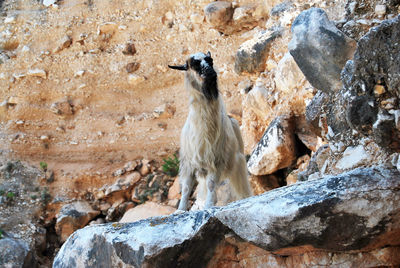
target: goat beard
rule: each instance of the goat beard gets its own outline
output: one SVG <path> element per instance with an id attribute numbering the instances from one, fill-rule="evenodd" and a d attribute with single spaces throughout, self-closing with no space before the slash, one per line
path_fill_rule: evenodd
<path id="1" fill-rule="evenodd" d="M 216 72 L 212 69 L 211 70 L 207 70 L 202 76 L 204 76 L 204 81 L 201 88 L 202 92 L 208 101 L 209 100 L 218 99 L 218 93 L 217 76 Z"/>

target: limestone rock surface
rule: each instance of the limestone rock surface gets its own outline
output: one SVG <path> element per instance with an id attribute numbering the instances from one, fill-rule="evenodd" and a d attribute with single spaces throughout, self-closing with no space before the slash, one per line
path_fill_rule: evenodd
<path id="1" fill-rule="evenodd" d="M 86 227 L 73 234 L 62 247 L 54 261 L 53 267 L 97 267 L 101 264 L 110 267 L 117 265 L 124 267 L 158 267 L 200 265 L 205 266 L 216 252 L 216 247 L 232 238 L 251 243 L 254 250 L 252 257 L 266 255 L 266 251 L 273 252 L 293 258 L 303 253 L 316 254 L 322 250 L 341 253 L 346 251 L 382 254 L 378 249 L 386 245 L 392 259 L 386 260 L 375 260 L 379 265 L 400 263 L 399 257 L 394 257 L 396 250 L 395 246 L 399 244 L 400 220 L 400 173 L 395 169 L 387 169 L 380 166 L 370 168 L 361 168 L 335 176 L 327 176 L 316 181 L 299 183 L 270 191 L 258 196 L 235 202 L 225 207 L 190 212 L 164 217 L 156 217 L 131 223 L 117 223 Z M 359 254 L 347 254 L 347 262 L 350 266 L 358 262 Z"/>
<path id="2" fill-rule="evenodd" d="M 235 60 L 235 71 L 239 74 L 244 73 L 255 73 L 264 71 L 266 58 L 268 54 L 271 44 L 275 39 L 281 35 L 281 28 L 277 28 L 270 31 L 266 31 L 260 32 L 257 36 L 252 39 L 245 42 L 241 45 L 236 53 Z"/>
<path id="3" fill-rule="evenodd" d="M 251 174 L 256 175 L 264 175 L 271 174 L 280 169 L 290 166 L 295 159 L 295 145 L 293 127 L 291 120 L 287 117 L 278 117 L 269 125 L 263 136 L 252 153 L 248 162 L 248 169 Z"/>

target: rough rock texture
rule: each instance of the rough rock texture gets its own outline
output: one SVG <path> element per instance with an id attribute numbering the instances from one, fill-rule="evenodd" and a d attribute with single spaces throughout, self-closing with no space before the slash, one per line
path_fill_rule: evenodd
<path id="1" fill-rule="evenodd" d="M 37 267 L 37 260 L 34 259 L 34 255 L 27 243 L 21 240 L 20 240 L 7 237 L 0 239 L 0 267 L 10 267 L 14 268 L 21 267 L 30 267 L 34 268 Z"/>
<path id="2" fill-rule="evenodd" d="M 187 103 L 181 73 L 168 71 L 167 64 L 182 64 L 190 53 L 211 51 L 218 72 L 219 88 L 229 114 L 240 121 L 247 154 L 252 151 L 271 122 L 278 116 L 292 114 L 294 119 L 294 132 L 298 159 L 290 166 L 269 175 L 252 177 L 257 193 L 295 182 L 303 169 L 299 161 L 307 162 L 311 153 L 328 140 L 330 144 L 314 155 L 302 179 L 310 180 L 341 172 L 357 166 L 369 166 L 380 163 L 400 168 L 400 161 L 391 152 L 382 156 L 382 150 L 398 147 L 392 138 L 393 120 L 396 129 L 400 129 L 400 112 L 397 99 L 382 81 L 374 84 L 370 94 L 354 94 L 347 89 L 338 96 L 328 96 L 332 106 L 322 103 L 312 122 L 304 122 L 305 107 L 316 92 L 293 65 L 288 53 L 287 45 L 292 37 L 290 29 L 296 16 L 311 7 L 322 7 L 336 27 L 357 41 L 372 27 L 398 15 L 399 0 L 310 1 L 246 0 L 229 2 L 224 17 L 230 19 L 217 27 L 206 20 L 205 7 L 214 1 L 140 1 L 44 1 L 53 4 L 46 8 L 43 1 L 2 0 L 0 14 L 0 155 L 5 154 L 7 158 L 27 160 L 37 167 L 42 160 L 52 169 L 47 176 L 41 176 L 38 190 L 18 188 L 13 198 L 7 187 L 0 195 L 0 228 L 16 237 L 41 248 L 48 263 L 40 261 L 40 266 L 48 266 L 58 247 L 58 239 L 54 231 L 55 215 L 63 204 L 78 200 L 88 200 L 94 209 L 103 212 L 91 222 L 117 221 L 127 209 L 147 200 L 176 206 L 178 199 L 165 200 L 173 180 L 160 176 L 159 164 L 125 168 L 124 164 L 145 158 L 159 163 L 179 149 L 179 133 L 187 114 Z M 224 238 L 217 247 L 226 244 L 232 254 L 225 255 L 242 266 L 251 267 L 250 263 L 262 266 L 275 259 L 273 266 L 341 265 L 349 263 L 356 267 L 388 265 L 394 262 L 382 260 L 396 254 L 392 246 L 371 251 L 335 253 L 318 252 L 302 253 L 285 257 L 274 255 L 248 242 L 234 242 Z M 237 74 L 234 69 L 235 53 L 240 45 L 266 32 L 275 31 L 278 26 L 281 30 L 280 37 L 271 41 L 257 72 Z M 130 184 L 114 185 L 107 196 L 103 190 L 135 170 L 140 173 L 141 178 L 132 188 Z M 46 205 L 46 214 L 37 217 L 40 225 L 44 220 L 47 231 L 29 219 L 35 210 Z M 387 62 L 386 55 L 378 54 L 379 46 L 366 47 L 366 54 L 376 53 Z M 309 134 L 311 124 L 319 128 L 317 140 Z M 343 77 L 350 81 L 353 66 L 349 63 Z M 371 157 L 358 157 L 349 153 L 360 152 Z M 219 190 L 229 194 L 225 183 Z M 14 170 L 6 182 L 14 181 Z M 39 234 L 39 239 L 31 239 L 33 233 Z M 382 36 L 382 40 L 389 40 L 388 36 Z M 378 149 L 375 142 L 382 145 Z"/>
<path id="3" fill-rule="evenodd" d="M 334 251 L 355 250 L 369 247 L 381 240 L 379 236 L 385 233 L 398 232 L 400 225 L 399 219 L 395 212 L 400 204 L 400 197 L 397 198 L 400 173 L 396 170 L 388 170 L 381 168 L 372 168 L 368 169 L 357 169 L 351 172 L 335 176 L 326 177 L 309 184 L 305 183 L 277 189 L 264 194 L 265 201 L 258 200 L 257 205 L 251 204 L 252 197 L 215 213 L 219 219 L 241 237 L 271 251 L 276 251 L 295 246 L 311 245 L 316 248 Z M 253 228 L 249 228 L 248 218 L 257 223 Z M 391 196 L 386 199 L 386 195 Z M 388 204 L 385 200 L 390 200 Z M 393 241 L 394 245 L 398 243 Z"/>
<path id="4" fill-rule="evenodd" d="M 313 98 L 308 104 L 306 107 L 305 116 L 308 123 L 312 126 L 311 130 L 317 135 L 323 137 L 327 133 L 326 124 L 326 116 L 325 118 L 323 107 L 327 104 L 329 100 L 329 96 L 325 93 L 321 91 L 318 91 Z"/>
<path id="5" fill-rule="evenodd" d="M 312 8 L 302 12 L 295 20 L 292 25 L 292 29 L 293 37 L 288 46 L 290 53 L 310 83 L 316 88 L 325 92 L 340 90 L 342 84 L 340 80 L 340 73 L 347 60 L 353 56 L 355 46 L 355 42 L 349 38 L 340 31 L 335 26 L 328 18 L 326 13 L 322 9 L 316 8 Z"/>
<path id="6" fill-rule="evenodd" d="M 322 267 L 374 267 L 398 265 L 400 262 L 399 256 L 400 252 L 400 247 L 386 247 L 382 249 L 373 250 L 368 252 L 357 252 L 353 253 L 339 252 L 313 251 L 308 251 L 307 247 L 303 248 L 304 253 L 297 254 L 293 251 L 293 255 L 283 255 L 275 254 L 260 248 L 231 235 L 218 245 L 212 258 L 207 267 L 212 268 L 217 267 L 252 268 L 263 267 L 297 268 Z"/>
<path id="7" fill-rule="evenodd" d="M 263 136 L 257 146 L 252 153 L 247 164 L 249 172 L 254 175 L 264 175 L 271 174 L 280 169 L 290 166 L 295 159 L 296 153 L 294 136 L 293 121 L 290 117 L 278 117 L 269 125 Z"/>
<path id="8" fill-rule="evenodd" d="M 336 167 L 342 170 L 346 170 L 355 168 L 362 164 L 371 160 L 371 156 L 367 153 L 362 145 L 359 145 L 355 147 L 347 147 L 345 151 L 344 151 L 341 159 L 337 162 Z"/>
<path id="9" fill-rule="evenodd" d="M 127 267 L 173 267 L 204 266 L 210 257 L 216 245 L 222 238 L 226 230 L 219 221 L 212 217 L 212 211 L 198 211 L 167 217 L 159 217 L 126 224 L 117 223 L 85 228 L 72 235 L 61 249 L 54 262 L 53 267 L 113 267 L 120 265 Z M 73 248 L 69 247 L 74 244 Z"/>
<path id="10" fill-rule="evenodd" d="M 117 180 L 114 184 L 110 185 L 106 185 L 101 188 L 98 192 L 97 195 L 103 199 L 107 200 L 110 204 L 118 200 L 123 199 L 129 199 L 130 197 L 131 191 L 135 184 L 141 179 L 141 174 L 137 171 L 135 171 L 129 174 L 124 174 L 124 177 L 121 178 Z"/>
<path id="11" fill-rule="evenodd" d="M 57 233 L 60 237 L 61 241 L 65 241 L 68 237 L 71 234 L 75 231 L 85 226 L 91 220 L 101 212 L 93 210 L 89 203 L 82 201 L 77 201 L 70 204 L 67 204 L 62 207 L 57 217 L 56 228 Z"/>
<path id="12" fill-rule="evenodd" d="M 398 89 L 400 85 L 400 78 L 399 74 L 400 66 L 400 48 L 396 45 L 400 40 L 400 15 L 396 19 L 384 21 L 381 25 L 370 30 L 364 37 L 359 40 L 353 62 L 349 61 L 346 67 L 343 71 L 343 80 L 345 84 L 345 89 L 350 93 L 346 96 L 348 104 L 346 111 L 346 118 L 351 128 L 365 134 L 372 130 L 372 136 L 377 143 L 383 147 L 389 147 L 394 149 L 399 148 L 400 136 L 399 132 L 395 127 L 395 119 L 393 115 L 399 96 Z M 380 85 L 384 86 L 385 92 L 380 95 L 374 91 L 375 87 Z M 380 48 L 374 53 L 367 52 L 374 48 Z"/>
<path id="13" fill-rule="evenodd" d="M 26 163 L 19 161 L 3 161 L 0 153 L 0 267 L 9 267 L 5 264 L 11 264 L 11 267 L 20 267 L 24 264 L 34 268 L 38 261 L 38 257 L 47 247 L 45 239 L 48 231 L 39 224 L 38 217 L 43 216 L 43 209 L 49 198 L 47 188 L 40 187 L 40 181 L 45 180 L 45 176 L 44 172 Z"/>
<path id="14" fill-rule="evenodd" d="M 78 231 L 69 238 L 59 252 L 54 262 L 54 267 L 95 267 L 101 263 L 106 266 L 119 265 L 134 267 L 150 265 L 154 267 L 201 265 L 205 265 L 214 253 L 217 245 L 222 241 L 225 234 L 232 231 L 241 239 L 252 243 L 257 247 L 267 251 L 289 256 L 293 254 L 322 250 L 339 252 L 351 250 L 368 252 L 384 246 L 388 247 L 400 244 L 400 223 L 399 219 L 400 203 L 400 173 L 396 170 L 375 167 L 366 169 L 358 169 L 336 176 L 328 176 L 313 182 L 305 182 L 273 190 L 263 194 L 233 203 L 225 207 L 187 213 L 165 217 L 159 217 L 128 224 L 111 224 L 87 227 Z M 392 255 L 391 264 L 397 264 L 400 260 Z"/>
<path id="15" fill-rule="evenodd" d="M 235 71 L 239 74 L 244 73 L 253 73 L 262 72 L 265 68 L 265 63 L 272 41 L 281 35 L 281 30 L 282 29 L 278 28 L 271 31 L 264 31 L 252 39 L 247 41 L 241 45 L 236 53 L 235 62 Z"/>
<path id="16" fill-rule="evenodd" d="M 223 1 L 216 1 L 209 4 L 204 8 L 204 12 L 208 23 L 212 24 L 214 27 L 218 28 L 227 24 L 232 18 L 234 10 L 231 2 Z"/>
<path id="17" fill-rule="evenodd" d="M 297 65 L 290 53 L 286 53 L 283 57 L 279 62 L 277 66 L 277 72 L 274 79 L 277 89 L 282 92 L 292 92 L 294 88 L 299 86 L 303 84 L 304 75 L 303 74 Z"/>
<path id="18" fill-rule="evenodd" d="M 323 97 L 324 99 L 313 101 L 314 108 L 308 110 L 313 112 L 321 106 L 319 117 L 308 112 L 307 118 L 314 121 L 313 125 L 316 125 L 316 119 L 319 118 L 319 126 L 326 129 L 323 134 L 332 142 L 338 143 L 342 142 L 346 146 L 356 144 L 360 137 L 365 136 L 369 137 L 384 150 L 399 150 L 400 138 L 400 133 L 396 127 L 396 113 L 399 95 L 397 89 L 400 84 L 400 79 L 398 74 L 400 49 L 396 44 L 400 41 L 400 16 L 392 20 L 386 20 L 380 25 L 371 29 L 366 35 L 359 40 L 353 60 L 349 60 L 342 71 L 341 78 L 343 82 L 343 88 L 337 92 Z M 373 54 L 369 52 L 379 47 Z"/>

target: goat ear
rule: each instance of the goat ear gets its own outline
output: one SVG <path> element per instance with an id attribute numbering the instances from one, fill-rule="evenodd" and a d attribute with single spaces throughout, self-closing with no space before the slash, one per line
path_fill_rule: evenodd
<path id="1" fill-rule="evenodd" d="M 179 70 L 187 71 L 188 69 L 188 68 L 187 64 L 182 65 L 174 66 L 168 65 L 169 68 Z"/>
<path id="2" fill-rule="evenodd" d="M 209 50 L 206 55 L 206 56 L 211 57 L 211 54 Z"/>

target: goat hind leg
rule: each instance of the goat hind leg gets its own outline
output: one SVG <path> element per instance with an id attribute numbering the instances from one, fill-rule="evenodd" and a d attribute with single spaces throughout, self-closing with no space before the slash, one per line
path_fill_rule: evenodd
<path id="1" fill-rule="evenodd" d="M 218 183 L 220 178 L 220 174 L 218 172 L 216 173 L 210 173 L 208 174 L 206 179 L 207 191 L 207 195 L 205 204 L 204 208 L 207 209 L 215 205 L 217 200 L 216 192 L 216 188 L 217 184 Z"/>
<path id="2" fill-rule="evenodd" d="M 244 155 L 240 153 L 237 153 L 236 158 L 235 167 L 231 173 L 229 177 L 232 185 L 239 199 L 247 198 L 248 197 L 253 195 L 250 184 L 248 179 L 246 162 L 245 159 Z"/>

